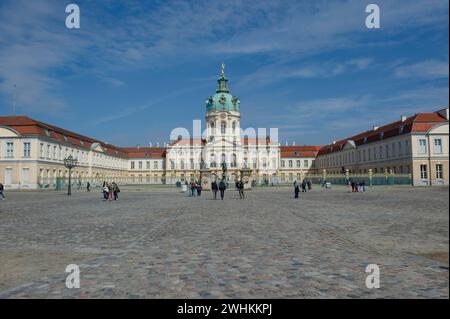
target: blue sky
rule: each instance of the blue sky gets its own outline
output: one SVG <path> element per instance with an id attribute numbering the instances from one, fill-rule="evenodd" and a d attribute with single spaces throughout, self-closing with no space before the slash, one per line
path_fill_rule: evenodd
<path id="1" fill-rule="evenodd" d="M 0 115 L 13 115 L 14 84 L 17 88 L 16 114 L 25 115 L 121 146 L 147 145 L 151 142 L 168 142 L 170 131 L 177 126 L 191 128 L 193 119 L 204 119 L 205 99 L 214 93 L 220 62 L 225 62 L 231 90 L 241 101 L 242 127 L 279 127 L 279 142 L 300 145 L 325 144 L 380 124 L 396 120 L 403 114 L 434 111 L 448 106 L 449 92 L 448 65 L 449 57 L 448 0 L 324 1 L 247 1 L 241 0 L 151 1 L 135 0 L 121 1 L 1 0 L 0 5 Z M 365 5 L 375 2 L 381 8 L 381 30 L 365 28 Z M 65 7 L 70 3 L 77 3 L 81 10 L 81 29 L 68 30 L 65 26 Z"/>

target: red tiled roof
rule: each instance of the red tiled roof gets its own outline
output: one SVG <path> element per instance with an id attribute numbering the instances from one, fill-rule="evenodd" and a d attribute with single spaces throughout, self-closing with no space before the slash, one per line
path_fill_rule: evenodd
<path id="1" fill-rule="evenodd" d="M 281 156 L 282 158 L 293 157 L 316 157 L 319 151 L 322 147 L 323 146 L 281 146 L 280 148 Z"/>
<path id="2" fill-rule="evenodd" d="M 341 150 L 347 142 L 352 141 L 354 142 L 356 146 L 370 143 L 405 134 L 413 132 L 426 132 L 430 129 L 438 124 L 448 122 L 448 120 L 436 113 L 419 113 L 407 118 L 403 121 L 398 121 L 387 124 L 374 130 L 363 132 L 351 137 L 346 138 L 325 146 L 320 150 L 318 155 L 322 155 L 337 152 Z"/>
<path id="3" fill-rule="evenodd" d="M 166 153 L 166 149 L 161 147 L 136 147 L 132 148 L 122 148 L 128 155 L 128 157 L 133 158 L 160 158 L 165 157 Z"/>

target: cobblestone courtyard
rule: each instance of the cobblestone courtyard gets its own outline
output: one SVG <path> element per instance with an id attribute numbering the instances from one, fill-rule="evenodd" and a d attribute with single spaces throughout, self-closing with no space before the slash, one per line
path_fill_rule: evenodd
<path id="1" fill-rule="evenodd" d="M 267 189 L 246 192 L 247 200 L 240 200 L 236 191 L 228 191 L 224 201 L 212 201 L 210 192 L 203 193 L 201 198 L 189 198 L 173 189 L 123 190 L 118 202 L 103 202 L 98 191 L 89 193 L 77 192 L 70 198 L 59 192 L 8 192 L 6 201 L 0 201 L 0 298 L 310 298 L 448 298 L 449 207 L 448 188 L 379 187 L 364 193 L 351 194 L 341 187 L 328 190 L 317 188 L 294 201 L 291 188 Z M 71 263 L 79 264 L 81 273 L 81 289 L 65 288 L 65 267 Z M 380 268 L 381 288 L 368 290 L 365 285 L 365 266 L 376 263 Z"/>

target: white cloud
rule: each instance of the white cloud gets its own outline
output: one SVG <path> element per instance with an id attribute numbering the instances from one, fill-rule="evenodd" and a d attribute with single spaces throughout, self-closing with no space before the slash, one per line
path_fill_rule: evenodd
<path id="1" fill-rule="evenodd" d="M 400 78 L 428 79 L 449 78 L 449 66 L 448 61 L 430 60 L 424 61 L 409 65 L 400 66 L 395 69 L 395 75 Z"/>

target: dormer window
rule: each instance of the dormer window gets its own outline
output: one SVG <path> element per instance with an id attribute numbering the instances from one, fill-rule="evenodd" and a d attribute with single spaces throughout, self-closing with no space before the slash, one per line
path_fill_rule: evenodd
<path id="1" fill-rule="evenodd" d="M 384 137 L 384 132 L 380 132 L 379 135 L 380 139 L 383 139 Z"/>
<path id="2" fill-rule="evenodd" d="M 364 137 L 363 142 L 364 144 L 367 143 L 367 137 Z"/>
<path id="3" fill-rule="evenodd" d="M 399 134 L 402 134 L 404 130 L 404 126 L 400 126 L 399 129 Z"/>
<path id="4" fill-rule="evenodd" d="M 44 130 L 46 135 L 49 136 L 50 136 L 50 131 L 47 129 Z"/>
<path id="5" fill-rule="evenodd" d="M 68 141 L 68 137 L 65 135 L 63 135 L 64 140 L 67 142 Z"/>

